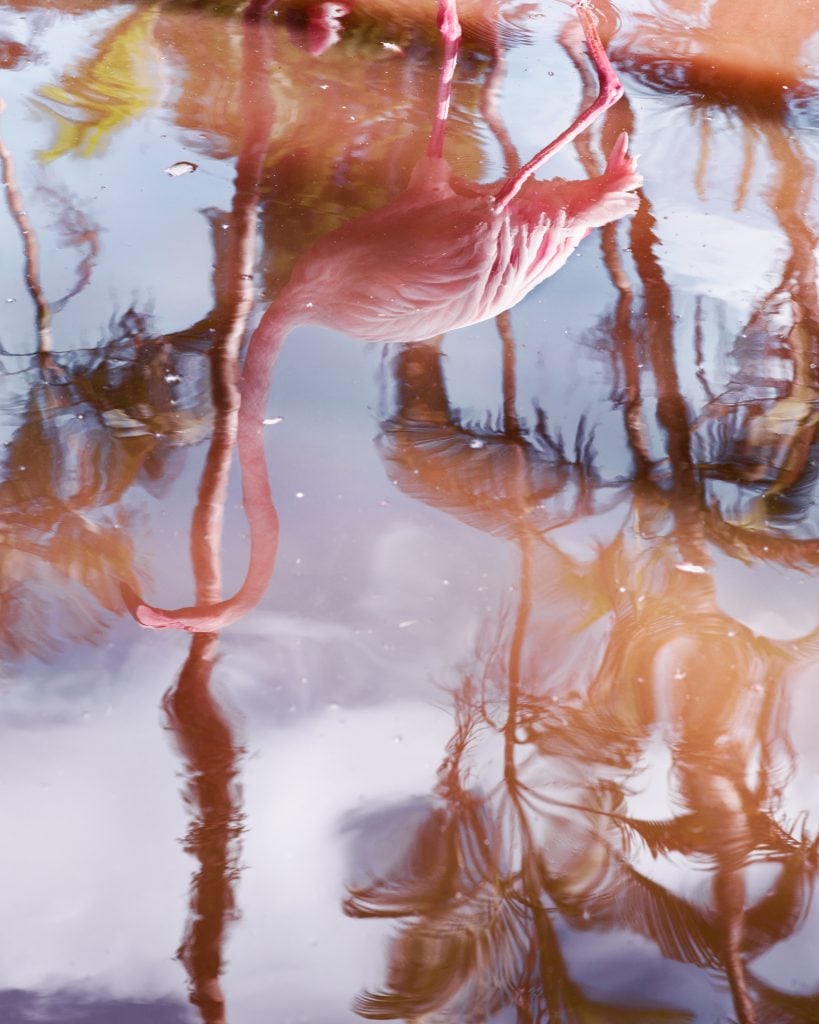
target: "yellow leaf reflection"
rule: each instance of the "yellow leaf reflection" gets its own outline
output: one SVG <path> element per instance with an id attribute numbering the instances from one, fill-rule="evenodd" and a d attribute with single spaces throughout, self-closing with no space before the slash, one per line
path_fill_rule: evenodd
<path id="1" fill-rule="evenodd" d="M 140 6 L 113 26 L 96 45 L 94 55 L 72 72 L 64 75 L 59 85 L 45 85 L 39 93 L 47 103 L 42 106 L 56 121 L 57 132 L 54 144 L 40 155 L 43 162 L 50 162 L 68 153 L 88 157 L 93 155 L 112 133 L 147 110 L 153 102 L 157 92 L 155 71 L 151 65 L 154 57 L 153 30 L 157 15 L 157 5 Z"/>

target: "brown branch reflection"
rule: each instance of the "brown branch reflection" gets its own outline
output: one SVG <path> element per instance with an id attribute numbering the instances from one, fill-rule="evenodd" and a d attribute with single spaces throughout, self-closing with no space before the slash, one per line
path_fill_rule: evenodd
<path id="1" fill-rule="evenodd" d="M 2 183 L 8 208 L 20 236 L 24 255 L 24 275 L 27 289 L 35 306 L 38 347 L 38 353 L 41 359 L 48 359 L 52 349 L 51 322 L 51 310 L 41 287 L 39 264 L 39 246 L 30 221 L 17 183 L 13 156 L 0 137 L 0 169 L 2 173 Z M 5 100 L 0 96 L 0 116 L 6 109 Z"/>

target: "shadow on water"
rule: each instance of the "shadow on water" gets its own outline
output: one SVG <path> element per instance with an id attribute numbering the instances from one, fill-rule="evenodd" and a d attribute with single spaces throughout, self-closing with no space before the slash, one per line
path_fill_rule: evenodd
<path id="1" fill-rule="evenodd" d="M 430 793 L 390 807 L 410 824 L 380 863 L 382 809 L 334 810 L 360 838 L 343 909 L 349 918 L 393 921 L 384 981 L 357 997 L 353 1010 L 368 1019 L 647 1022 L 730 1019 L 745 1024 L 795 1024 L 819 1019 L 815 975 L 798 985 L 769 959 L 789 943 L 810 946 L 817 857 L 816 811 L 790 792 L 804 752 L 793 735 L 799 685 L 817 664 L 819 628 L 786 641 L 743 604 L 733 608 L 719 587 L 723 565 L 766 567 L 799 582 L 816 573 L 817 289 L 814 158 L 798 124 L 817 101 L 802 48 L 819 27 L 812 5 L 793 0 L 786 17 L 769 18 L 770 4 L 654 4 L 650 16 L 596 4 L 613 69 L 585 6 L 559 30 L 558 42 L 584 88 L 577 119 L 550 145 L 522 164 L 500 111 L 505 41 L 522 14 L 463 4 L 469 91 L 459 103 L 453 5 L 440 3 L 444 57 L 435 87 L 420 75 L 418 107 L 434 124 L 397 144 L 399 118 L 361 114 L 371 162 L 331 148 L 316 125 L 320 88 L 297 95 L 299 74 L 363 91 L 367 76 L 346 52 L 370 52 L 374 26 L 394 25 L 397 46 L 433 52 L 430 26 L 387 4 L 281 4 L 252 0 L 239 18 L 224 4 L 231 46 L 192 33 L 168 12 L 205 18 L 197 3 L 127 7 L 69 74 L 38 92 L 39 113 L 60 123 L 45 163 L 95 151 L 157 101 L 150 66 L 165 49 L 187 64 L 185 86 L 167 90 L 177 120 L 222 158 L 236 154 L 230 211 L 207 210 L 214 252 L 212 309 L 187 329 L 158 335 L 146 310 L 128 309 L 94 349 L 64 350 L 55 315 L 86 292 L 100 257 L 101 228 L 75 208 L 68 188 L 50 193 L 66 246 L 76 251 L 75 282 L 52 302 L 10 144 L 0 143 L 6 201 L 34 314 L 35 353 L 3 350 L 12 422 L 0 488 L 3 653 L 54 660 L 67 643 L 98 643 L 123 601 L 141 624 L 193 631 L 187 656 L 162 705 L 185 771 L 190 824 L 184 847 L 196 860 L 179 954 L 196 1014 L 210 1024 L 232 1020 L 223 984 L 229 928 L 242 920 L 235 893 L 246 817 L 239 778 L 244 751 L 214 681 L 222 628 L 251 615 L 271 580 L 281 538 L 262 438 L 272 372 L 285 336 L 300 325 L 329 326 L 363 340 L 397 342 L 381 363 L 383 400 L 376 449 L 388 477 L 407 500 L 509 550 L 515 581 L 483 603 L 475 645 L 453 666 L 452 731 Z M 621 97 L 617 75 L 684 112 L 695 140 L 691 190 L 706 205 L 723 155 L 717 120 L 742 154 L 735 177 L 719 185 L 735 213 L 763 209 L 782 243 L 780 264 L 736 317 L 735 300 L 682 281 L 670 263 L 657 182 L 643 192 L 625 141 L 642 132 L 640 99 Z M 538 393 L 528 406 L 519 391 L 530 364 L 508 309 L 558 269 L 594 228 L 612 300 L 575 344 L 592 354 L 622 428 L 628 471 L 614 473 L 601 454 L 601 416 L 588 408 L 572 423 Z M 146 580 L 134 538 L 143 535 L 127 497 L 137 486 L 160 499 L 183 472 L 187 451 L 208 438 L 190 530 L 195 603 L 169 612 L 135 596 Z M 457 405 L 443 335 L 494 317 L 498 334 L 496 405 L 482 416 Z M 15 1019 L 183 1020 L 179 1003 L 87 1001 L 7 990 L 0 997 Z M 237 596 L 224 599 L 221 555 L 231 464 L 237 447 L 251 541 L 247 577 Z M 572 141 L 586 180 L 537 182 L 533 170 Z M 477 183 L 481 140 L 470 130 L 478 111 L 506 166 L 496 185 Z M 258 238 L 271 250 L 261 290 L 274 295 L 241 356 L 258 303 Z M 32 44 L 0 40 L 0 66 L 15 69 L 35 60 Z M 234 96 L 201 58 L 210 44 L 232 67 Z M 453 159 L 443 160 L 443 136 L 454 78 Z M 768 49 L 758 60 L 758 19 L 766 22 Z M 405 90 L 420 62 L 407 63 Z M 400 112 L 402 88 L 388 95 Z"/>

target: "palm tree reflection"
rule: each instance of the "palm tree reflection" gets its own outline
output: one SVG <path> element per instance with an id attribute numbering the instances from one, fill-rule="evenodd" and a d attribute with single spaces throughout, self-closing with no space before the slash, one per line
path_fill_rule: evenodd
<path id="1" fill-rule="evenodd" d="M 361 997 L 355 1007 L 364 1017 L 385 1018 L 487 1019 L 509 1007 L 519 1020 L 692 1020 L 685 1006 L 664 1010 L 657 990 L 622 993 L 597 1003 L 571 961 L 572 935 L 639 933 L 663 956 L 725 975 L 739 1021 L 810 1019 L 819 1009 L 819 997 L 799 999 L 772 991 L 748 974 L 747 962 L 792 932 L 810 900 L 815 867 L 812 843 L 783 820 L 781 801 L 790 750 L 780 730 L 786 708 L 789 666 L 801 652 L 764 640 L 720 610 L 707 567 L 711 564 L 672 377 L 663 415 L 675 479 L 669 490 L 607 488 L 594 471 L 593 447 L 579 442 L 572 458 L 549 436 L 542 423 L 527 433 L 511 410 L 507 383 L 503 415 L 494 429 L 464 423 L 449 404 L 438 348 L 415 346 L 401 351 L 394 362 L 396 410 L 385 422 L 379 446 L 392 478 L 407 492 L 477 528 L 513 541 L 520 554 L 517 605 L 497 617 L 495 632 L 455 695 L 456 728 L 438 777 L 437 803 L 395 870 L 351 891 L 345 909 L 355 916 L 390 916 L 404 922 L 392 944 L 386 990 Z M 561 526 L 616 504 L 625 523 L 588 561 L 570 556 L 555 538 Z M 632 809 L 660 748 L 667 750 L 672 766 L 663 819 L 645 818 Z M 712 897 L 704 904 L 664 881 L 681 862 L 689 873 L 706 867 L 712 879 Z M 744 873 L 749 860 L 765 861 L 777 875 L 767 897 L 749 907 Z M 759 764 L 756 782 L 747 779 L 748 764 Z"/>

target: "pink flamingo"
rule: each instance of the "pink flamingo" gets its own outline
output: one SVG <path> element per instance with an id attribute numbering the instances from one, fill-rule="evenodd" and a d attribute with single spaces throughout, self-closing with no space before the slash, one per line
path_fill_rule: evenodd
<path id="1" fill-rule="evenodd" d="M 404 342 L 428 338 L 493 317 L 510 308 L 560 267 L 590 231 L 635 210 L 640 179 L 623 133 L 615 144 L 603 175 L 586 181 L 535 181 L 533 175 L 547 160 L 585 130 L 623 94 L 622 85 L 608 59 L 585 0 L 575 4 L 599 83 L 599 96 L 564 132 L 506 179 L 494 185 L 481 185 L 456 179 L 443 156 L 444 132 L 461 31 L 455 0 L 438 0 L 438 24 L 444 43 L 435 117 L 425 157 L 416 164 L 409 185 L 391 204 L 349 222 L 320 240 L 296 262 L 288 283 L 263 316 L 251 340 L 243 369 L 238 434 L 244 505 L 250 530 L 250 563 L 244 582 L 233 598 L 169 611 L 148 605 L 129 589 L 122 588 L 127 606 L 140 625 L 213 633 L 236 620 L 261 600 L 273 571 L 278 541 L 278 519 L 269 488 L 261 432 L 271 371 L 286 335 L 299 324 L 326 324 L 368 342 Z"/>

